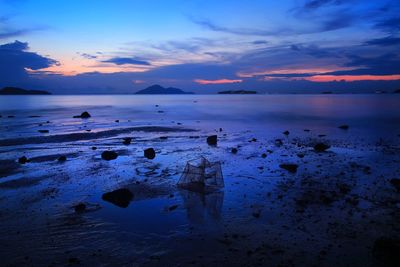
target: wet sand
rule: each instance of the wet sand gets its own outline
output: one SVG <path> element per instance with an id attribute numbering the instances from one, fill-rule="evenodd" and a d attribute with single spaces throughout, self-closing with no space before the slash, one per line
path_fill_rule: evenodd
<path id="1" fill-rule="evenodd" d="M 161 114 L 152 109 L 168 123 L 139 125 L 123 120 L 111 130 L 94 129 L 95 133 L 84 133 L 81 119 L 76 119 L 76 132 L 58 133 L 51 128 L 49 134 L 13 136 L 9 134 L 0 140 L 0 236 L 2 265 L 7 266 L 245 266 L 390 266 L 398 260 L 400 229 L 400 191 L 394 179 L 400 178 L 400 138 L 395 125 L 390 136 L 369 138 L 359 135 L 360 129 L 350 124 L 349 130 L 339 129 L 337 122 L 322 130 L 319 125 L 308 127 L 287 124 L 266 133 L 261 125 L 258 131 L 243 128 L 215 127 L 204 126 L 201 121 L 184 122 L 180 125 L 166 114 Z M 200 194 L 178 188 L 176 184 L 187 161 L 202 156 L 212 161 L 221 161 L 225 185 L 223 189 L 207 194 Z M 103 194 L 124 188 L 133 193 L 125 208 L 104 200 Z M 59 122 L 55 119 L 42 116 L 28 119 L 35 125 L 48 119 L 56 126 Z M 119 156 L 113 160 L 102 159 L 102 153 L 109 150 L 115 151 Z M 143 151 L 150 147 L 155 149 L 156 156 L 153 160 L 144 157 Z M 211 146 L 206 143 L 207 136 L 218 135 L 218 146 Z M 316 152 L 314 146 L 318 143 L 330 144 L 330 148 L 323 152 Z M 281 164 L 297 164 L 296 170 L 282 168 Z M 24 154 L 28 160 L 24 165 L 17 162 Z M 2 126 L 10 125 L 5 121 L 16 118 L 2 118 Z M 123 143 L 126 137 L 133 138 L 129 145 Z M 92 121 L 105 119 L 92 114 Z M 116 117 L 109 120 L 109 124 L 115 125 Z M 65 161 L 58 160 L 61 155 L 67 156 Z"/>

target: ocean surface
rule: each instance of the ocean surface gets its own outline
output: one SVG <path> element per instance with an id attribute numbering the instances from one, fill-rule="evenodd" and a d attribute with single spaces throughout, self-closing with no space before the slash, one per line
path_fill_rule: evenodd
<path id="1" fill-rule="evenodd" d="M 172 96 L 148 95 L 73 95 L 69 96 L 53 95 L 51 96 L 0 96 L 0 126 L 2 130 L 0 134 L 0 139 L 24 136 L 36 136 L 43 135 L 36 130 L 45 128 L 49 130 L 49 134 L 61 134 L 75 132 L 79 129 L 83 131 L 89 128 L 94 131 L 132 126 L 153 125 L 166 126 L 177 125 L 193 126 L 207 130 L 222 128 L 233 131 L 244 129 L 260 132 L 270 136 L 290 128 L 293 132 L 301 132 L 305 129 L 317 130 L 322 134 L 333 134 L 344 133 L 336 128 L 344 124 L 354 127 L 353 138 L 357 134 L 364 138 L 389 137 L 395 136 L 400 133 L 400 95 L 394 95 L 176 95 Z M 80 115 L 83 111 L 87 111 L 92 115 L 92 119 L 84 120 L 72 119 L 73 115 Z M 46 118 L 39 127 L 37 116 Z M 120 123 L 113 123 L 118 119 Z M 16 116 L 11 119 L 7 116 Z"/>

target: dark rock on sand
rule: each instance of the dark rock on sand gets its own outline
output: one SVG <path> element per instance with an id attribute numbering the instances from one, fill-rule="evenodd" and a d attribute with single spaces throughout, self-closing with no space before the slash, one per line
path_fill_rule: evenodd
<path id="1" fill-rule="evenodd" d="M 145 149 L 144 152 L 144 156 L 149 159 L 154 159 L 156 155 L 155 150 L 152 148 L 147 148 L 149 149 Z"/>
<path id="2" fill-rule="evenodd" d="M 23 156 L 19 158 L 18 161 L 20 164 L 24 164 L 30 161 L 28 159 L 26 156 Z"/>
<path id="3" fill-rule="evenodd" d="M 232 148 L 231 152 L 234 154 L 236 154 L 238 151 L 238 149 L 236 148 Z"/>
<path id="4" fill-rule="evenodd" d="M 316 143 L 318 144 L 314 145 L 314 150 L 317 152 L 323 152 L 330 148 L 330 145 L 329 145 L 322 143 Z"/>
<path id="5" fill-rule="evenodd" d="M 102 158 L 103 159 L 108 161 L 116 159 L 118 156 L 118 154 L 116 152 L 112 151 L 104 151 L 101 156 Z"/>
<path id="6" fill-rule="evenodd" d="M 337 128 L 339 128 L 345 130 L 349 129 L 349 126 L 347 125 L 342 125 Z"/>
<path id="7" fill-rule="evenodd" d="M 49 130 L 38 130 L 38 132 L 43 133 L 49 133 Z"/>
<path id="8" fill-rule="evenodd" d="M 85 211 L 86 209 L 86 205 L 84 203 L 80 203 L 74 206 L 74 208 L 75 212 L 80 213 Z"/>
<path id="9" fill-rule="evenodd" d="M 125 145 L 127 145 L 131 144 L 132 138 L 128 137 L 124 138 L 123 139 L 123 144 Z"/>
<path id="10" fill-rule="evenodd" d="M 284 135 L 289 135 L 290 133 L 290 132 L 286 130 L 286 131 L 283 132 Z"/>
<path id="11" fill-rule="evenodd" d="M 91 117 L 91 115 L 86 111 L 81 114 L 82 115 L 73 116 L 73 118 L 81 118 L 86 119 Z"/>
<path id="12" fill-rule="evenodd" d="M 63 155 L 59 157 L 58 160 L 60 162 L 65 162 L 67 160 L 66 156 Z"/>
<path id="13" fill-rule="evenodd" d="M 208 135 L 207 140 L 208 145 L 216 146 L 217 145 L 217 141 L 218 139 L 217 135 L 211 135 L 213 136 L 209 136 Z"/>
<path id="14" fill-rule="evenodd" d="M 297 171 L 298 165 L 296 164 L 280 164 L 279 166 L 284 169 L 292 173 L 298 172 Z"/>
<path id="15" fill-rule="evenodd" d="M 398 239 L 390 238 L 386 237 L 382 237 L 375 240 L 373 247 L 373 255 L 379 260 L 380 264 L 379 266 L 400 266 L 400 240 Z"/>
<path id="16" fill-rule="evenodd" d="M 133 195 L 131 191 L 125 188 L 121 188 L 123 189 L 118 189 L 111 192 L 106 193 L 102 195 L 102 199 L 105 201 L 111 202 L 113 204 L 119 207 L 125 208 L 129 206 L 130 201 L 133 199 Z"/>
<path id="17" fill-rule="evenodd" d="M 265 154 L 264 152 L 261 156 L 262 158 L 266 158 L 267 156 L 266 152 Z"/>
<path id="18" fill-rule="evenodd" d="M 278 146 L 284 145 L 283 144 L 283 143 L 281 139 L 276 139 L 275 141 L 275 145 Z"/>
<path id="19" fill-rule="evenodd" d="M 390 180 L 390 184 L 391 183 L 393 187 L 395 187 L 398 192 L 400 192 L 400 179 L 396 178 L 394 178 Z"/>

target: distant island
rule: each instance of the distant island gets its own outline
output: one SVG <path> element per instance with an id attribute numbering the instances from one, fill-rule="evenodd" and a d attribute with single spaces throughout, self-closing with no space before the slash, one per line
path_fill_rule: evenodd
<path id="1" fill-rule="evenodd" d="M 255 91 L 239 90 L 235 91 L 221 91 L 217 93 L 219 94 L 257 94 L 257 92 Z"/>
<path id="2" fill-rule="evenodd" d="M 165 88 L 159 85 L 153 85 L 151 86 L 146 88 L 135 93 L 138 94 L 161 94 L 159 95 L 166 94 L 195 94 L 192 92 L 186 92 L 180 89 L 171 87 L 167 88 Z"/>
<path id="3" fill-rule="evenodd" d="M 4 88 L 0 90 L 0 95 L 51 95 L 51 93 L 46 91 L 36 90 L 28 90 L 20 88 L 14 87 L 4 87 Z"/>

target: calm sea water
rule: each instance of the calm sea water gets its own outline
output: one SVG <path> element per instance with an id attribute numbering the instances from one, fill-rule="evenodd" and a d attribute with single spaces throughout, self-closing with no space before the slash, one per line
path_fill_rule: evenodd
<path id="1" fill-rule="evenodd" d="M 50 134 L 74 132 L 88 127 L 93 130 L 99 130 L 136 125 L 179 125 L 199 128 L 206 130 L 222 128 L 233 131 L 246 129 L 256 131 L 263 132 L 267 135 L 289 130 L 300 133 L 306 128 L 313 130 L 317 130 L 322 134 L 334 134 L 338 132 L 337 125 L 348 124 L 352 128 L 353 137 L 359 135 L 363 137 L 394 137 L 400 134 L 400 96 L 396 95 L 176 95 L 172 96 L 128 95 L 79 95 L 59 96 L 52 96 L 0 96 L 0 103 L 1 127 L 0 138 L 9 138 L 17 136 L 38 135 L 38 124 L 42 119 L 45 127 L 50 130 Z M 93 117 L 89 120 L 73 119 L 72 115 L 78 115 L 84 111 L 89 111 Z M 29 116 L 41 116 L 35 118 Z M 7 118 L 11 115 L 16 117 Z M 114 122 L 119 119 L 119 123 Z"/>

